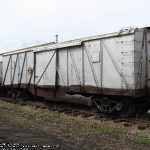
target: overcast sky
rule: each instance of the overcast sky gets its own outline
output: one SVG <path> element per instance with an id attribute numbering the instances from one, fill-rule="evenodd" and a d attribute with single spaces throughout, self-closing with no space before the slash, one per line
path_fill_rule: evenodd
<path id="1" fill-rule="evenodd" d="M 106 33 L 117 31 L 124 27 L 132 26 L 141 27 L 150 25 L 150 0 L 0 0 L 0 51 L 3 51 L 16 49 L 44 43 L 54 41 L 55 39 L 54 35 L 57 34 L 59 35 L 59 41 L 63 41 L 73 39 Z"/>

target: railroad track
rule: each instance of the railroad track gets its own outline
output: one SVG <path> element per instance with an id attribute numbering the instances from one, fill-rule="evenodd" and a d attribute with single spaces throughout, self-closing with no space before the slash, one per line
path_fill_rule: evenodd
<path id="1" fill-rule="evenodd" d="M 122 124 L 126 127 L 137 126 L 138 129 L 141 130 L 150 129 L 150 112 L 148 115 L 148 113 L 141 116 L 127 118 L 123 118 L 116 115 L 111 115 L 98 112 L 99 111 L 94 108 L 91 108 L 87 106 L 81 105 L 64 103 L 58 102 L 54 102 L 42 100 L 29 100 L 25 101 L 13 102 L 12 99 L 11 99 L 7 97 L 1 97 L 0 99 L 7 102 L 15 103 L 21 105 L 25 105 L 38 108 L 41 109 L 48 109 L 48 110 L 53 112 L 64 113 L 64 114 L 76 117 L 79 116 L 85 118 L 93 117 L 95 121 L 96 120 L 109 121 L 113 121 L 114 123 L 118 123 Z"/>

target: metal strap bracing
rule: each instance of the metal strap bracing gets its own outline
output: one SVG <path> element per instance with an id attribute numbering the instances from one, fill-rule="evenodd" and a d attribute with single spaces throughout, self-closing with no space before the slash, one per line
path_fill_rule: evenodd
<path id="1" fill-rule="evenodd" d="M 50 64 L 50 63 L 52 60 L 56 52 L 54 52 L 47 65 L 40 77 L 37 83 L 36 82 L 36 86 L 37 86 L 44 74 Z"/>
<path id="2" fill-rule="evenodd" d="M 21 84 L 23 72 L 25 64 L 26 57 L 26 53 L 25 52 L 24 57 L 22 67 L 20 76 L 19 85 L 19 89 Z"/>
<path id="3" fill-rule="evenodd" d="M 121 71 L 120 67 L 119 66 L 115 60 L 112 54 L 111 53 L 111 52 L 108 46 L 105 45 L 107 45 L 106 41 L 104 42 L 103 40 L 103 44 L 107 52 L 111 59 L 111 60 L 115 67 L 118 73 L 121 77 L 125 84 L 128 90 L 129 87 L 127 86 L 129 85 L 126 80 L 124 76 Z"/>
<path id="4" fill-rule="evenodd" d="M 16 69 L 17 65 L 18 59 L 19 54 L 17 54 L 16 60 L 14 68 L 13 77 L 11 82 L 11 86 L 13 86 L 13 84 L 15 76 Z"/>
<path id="5" fill-rule="evenodd" d="M 66 86 L 65 81 L 60 70 L 59 70 L 57 66 L 56 69 L 63 82 L 64 86 Z"/>
<path id="6" fill-rule="evenodd" d="M 95 72 L 94 67 L 91 60 L 87 50 L 86 47 L 87 46 L 84 46 L 88 59 L 92 72 L 96 86 L 99 87 L 99 83 Z"/>
<path id="7" fill-rule="evenodd" d="M 3 85 L 4 85 L 6 77 L 8 70 L 11 58 L 11 55 L 10 55 L 7 66 L 4 77 L 3 82 L 2 86 Z"/>
<path id="8" fill-rule="evenodd" d="M 69 49 L 69 51 L 71 58 L 74 70 L 75 70 L 75 72 L 78 82 L 79 85 L 81 85 L 81 82 L 78 70 L 76 64 L 72 51 Z"/>

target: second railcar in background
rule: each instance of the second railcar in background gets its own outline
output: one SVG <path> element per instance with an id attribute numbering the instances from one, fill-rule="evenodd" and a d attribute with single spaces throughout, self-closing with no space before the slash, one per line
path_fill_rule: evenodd
<path id="1" fill-rule="evenodd" d="M 33 95 L 47 99 L 56 100 L 57 97 L 61 102 L 61 97 L 67 94 L 79 94 L 85 96 L 91 97 L 86 104 L 90 105 L 94 105 L 102 112 L 108 112 L 110 113 L 115 111 L 121 113 L 130 115 L 139 112 L 145 113 L 149 108 L 150 66 L 150 27 L 144 28 L 135 28 L 123 29 L 118 32 L 114 33 L 69 41 L 58 43 L 51 43 L 9 52 L 2 54 L 2 88 L 4 88 L 11 92 L 14 91 L 15 97 L 23 96 L 23 92 L 28 92 Z M 74 103 L 82 103 L 82 100 L 71 100 L 66 99 L 67 102 Z"/>

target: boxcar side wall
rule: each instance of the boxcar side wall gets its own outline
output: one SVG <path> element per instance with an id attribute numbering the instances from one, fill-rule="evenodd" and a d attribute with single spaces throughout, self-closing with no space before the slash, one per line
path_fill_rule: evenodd
<path id="1" fill-rule="evenodd" d="M 67 92 L 72 92 L 85 94 L 86 93 L 96 94 L 117 95 L 125 95 L 129 96 L 133 95 L 134 90 L 134 54 L 134 35 L 128 35 L 124 36 L 103 39 L 99 40 L 95 40 L 84 42 L 81 47 L 73 47 L 65 49 L 58 50 L 59 56 L 59 86 L 58 90 L 60 93 Z"/>
<path id="2" fill-rule="evenodd" d="M 88 86 L 92 86 L 100 88 L 99 93 L 103 94 L 114 95 L 132 95 L 132 91 L 133 87 L 132 87 L 134 79 L 132 72 L 134 68 L 134 64 L 127 64 L 128 61 L 133 61 L 133 55 L 127 56 L 133 48 L 133 35 L 126 35 L 128 36 L 123 36 L 111 38 L 104 39 L 96 41 L 86 42 L 84 47 L 85 53 L 85 67 L 85 87 Z"/>
<path id="3" fill-rule="evenodd" d="M 32 93 L 37 95 L 49 98 L 58 97 L 67 93 L 93 94 L 114 95 L 119 95 L 134 96 L 134 81 L 135 83 L 134 74 L 134 34 L 129 34 L 127 35 L 122 35 L 115 37 L 111 37 L 103 39 L 98 39 L 86 41 L 83 41 L 81 45 L 51 50 L 46 50 L 35 52 L 31 51 L 8 55 L 3 55 L 3 85 L 15 87 L 20 88 L 25 88 Z"/>
<path id="4" fill-rule="evenodd" d="M 11 81 L 11 57 L 12 56 L 8 55 L 4 57 L 3 58 L 3 83 L 1 84 L 8 86 L 6 85 L 10 85 Z"/>
<path id="5" fill-rule="evenodd" d="M 50 50 L 52 51 L 46 51 L 34 53 L 35 57 L 35 80 L 34 87 L 35 85 L 36 94 L 37 96 L 41 96 L 49 98 L 51 98 L 55 97 L 56 85 L 55 87 L 56 79 L 56 71 L 59 69 L 56 66 L 56 51 L 54 50 Z"/>
<path id="6" fill-rule="evenodd" d="M 9 55 L 3 56 L 3 81 L 2 85 L 7 87 L 16 88 L 28 88 L 28 90 L 32 91 L 33 94 L 33 87 L 29 86 L 30 85 L 34 85 L 34 78 L 33 74 L 34 64 L 34 53 L 31 51 L 32 52 L 20 53 Z"/>

